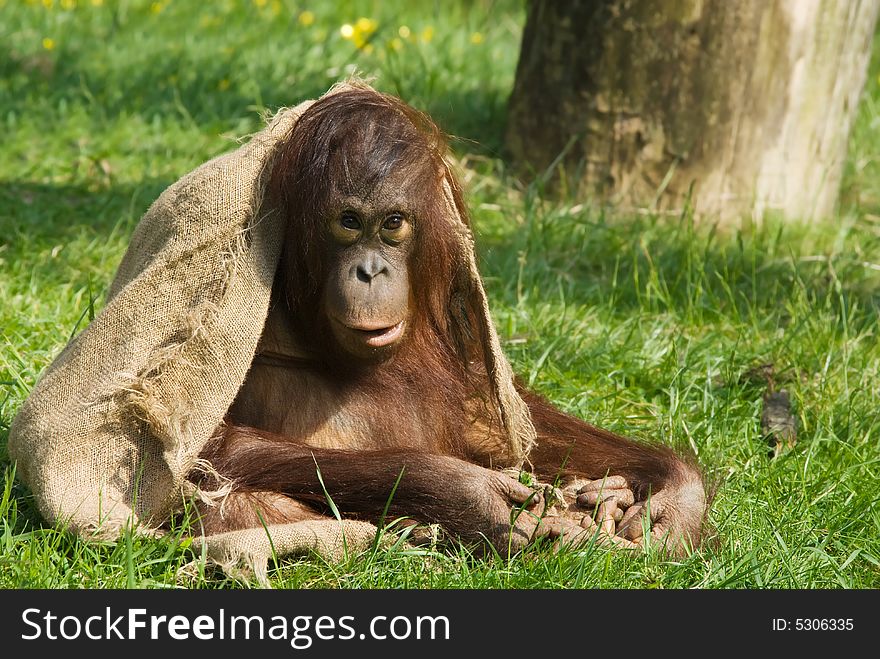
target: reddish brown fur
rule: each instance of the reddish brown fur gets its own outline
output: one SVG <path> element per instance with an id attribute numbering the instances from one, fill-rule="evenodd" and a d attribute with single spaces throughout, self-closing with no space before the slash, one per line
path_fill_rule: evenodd
<path id="1" fill-rule="evenodd" d="M 225 513 L 207 512 L 204 517 L 208 532 L 254 526 L 257 507 L 268 521 L 294 521 L 325 513 L 327 494 L 344 513 L 377 519 L 397 483 L 390 514 L 440 524 L 464 539 L 488 538 L 497 547 L 524 545 L 535 532 L 560 533 L 560 525 L 523 520 L 510 525 L 510 507 L 525 501 L 532 492 L 491 468 L 509 463 L 504 434 L 492 400 L 485 346 L 472 304 L 470 275 L 450 226 L 441 185 L 446 172 L 443 137 L 430 120 L 396 99 L 365 88 L 332 94 L 311 106 L 282 146 L 272 178 L 272 191 L 287 219 L 287 234 L 261 350 L 269 356 L 258 356 L 225 424 L 203 452 L 220 474 L 235 480 L 237 489 Z M 355 360 L 341 351 L 328 330 L 321 294 L 334 252 L 322 227 L 351 196 L 368 200 L 380 212 L 403 199 L 416 231 L 408 257 L 411 325 L 392 357 L 378 361 Z M 528 459 L 543 479 L 600 478 L 609 474 L 625 476 L 638 501 L 664 492 L 666 529 L 696 544 L 705 505 L 694 492 L 703 490 L 698 471 L 667 449 L 627 440 L 563 414 L 536 395 L 521 389 L 538 431 L 538 442 Z M 451 180 L 458 211 L 466 218 L 458 184 Z"/>

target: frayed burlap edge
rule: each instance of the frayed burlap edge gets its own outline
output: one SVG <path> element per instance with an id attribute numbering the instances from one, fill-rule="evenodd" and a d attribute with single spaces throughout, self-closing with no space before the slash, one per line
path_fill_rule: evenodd
<path id="1" fill-rule="evenodd" d="M 247 529 L 194 538 L 192 548 L 197 552 L 204 549 L 207 557 L 231 577 L 244 582 L 254 579 L 261 587 L 270 587 L 267 575 L 269 560 L 283 556 L 316 554 L 328 562 L 337 563 L 363 552 L 373 546 L 377 539 L 377 529 L 373 524 L 361 521 L 327 519 L 269 526 L 265 529 Z"/>

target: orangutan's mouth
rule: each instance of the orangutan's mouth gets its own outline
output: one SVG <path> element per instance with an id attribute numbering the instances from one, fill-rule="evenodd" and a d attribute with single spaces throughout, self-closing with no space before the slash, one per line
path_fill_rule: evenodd
<path id="1" fill-rule="evenodd" d="M 402 336 L 406 324 L 404 319 L 391 326 L 371 327 L 345 326 L 350 330 L 360 337 L 368 346 L 377 348 L 386 346 L 395 342 Z"/>

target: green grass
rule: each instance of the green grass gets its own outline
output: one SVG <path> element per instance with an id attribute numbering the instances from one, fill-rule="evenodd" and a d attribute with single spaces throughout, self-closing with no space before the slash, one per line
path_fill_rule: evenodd
<path id="1" fill-rule="evenodd" d="M 464 171 L 493 312 L 515 370 L 562 408 L 613 430 L 693 450 L 718 490 L 710 516 L 716 537 L 696 554 L 674 561 L 652 554 L 626 555 L 599 548 L 556 554 L 536 550 L 510 560 L 473 560 L 461 551 L 425 555 L 400 549 L 383 550 L 330 565 L 318 559 L 284 560 L 269 573 L 274 585 L 288 587 L 427 587 L 844 588 L 880 586 L 880 414 L 880 336 L 880 84 L 875 60 L 852 138 L 839 216 L 817 226 L 772 222 L 747 232 L 717 231 L 682 218 L 610 215 L 577 200 L 548 201 L 508 176 L 501 157 L 505 102 L 513 81 L 523 16 L 522 2 L 233 2 L 207 3 L 161 2 L 50 3 L 0 1 L 0 130 L 3 136 L 0 165 L 0 470 L 6 470 L 0 497 L 0 587 L 212 587 L 236 585 L 203 564 L 186 546 L 184 530 L 160 540 L 132 536 L 115 543 L 91 544 L 42 523 L 25 488 L 15 480 L 5 449 L 9 424 L 41 371 L 97 310 L 136 221 L 162 189 L 199 163 L 234 146 L 234 138 L 258 129 L 263 111 L 314 97 L 352 70 L 376 78 L 375 84 L 430 112 L 452 134 Z M 800 425 L 798 446 L 770 461 L 759 431 L 763 384 L 747 376 L 751 368 L 769 361 L 793 396 Z M 368 49 L 357 49 L 338 29 L 362 16 L 378 21 Z"/>

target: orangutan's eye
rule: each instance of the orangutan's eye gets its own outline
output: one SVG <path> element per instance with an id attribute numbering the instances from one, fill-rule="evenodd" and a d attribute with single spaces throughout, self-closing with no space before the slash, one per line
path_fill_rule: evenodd
<path id="1" fill-rule="evenodd" d="M 362 226 L 360 220 L 356 214 L 352 212 L 346 212 L 341 215 L 340 222 L 341 226 L 345 229 L 353 231 L 360 231 Z"/>
<path id="2" fill-rule="evenodd" d="M 399 214 L 390 214 L 385 220 L 382 228 L 387 231 L 395 231 L 401 228 L 404 222 L 403 216 Z"/>

